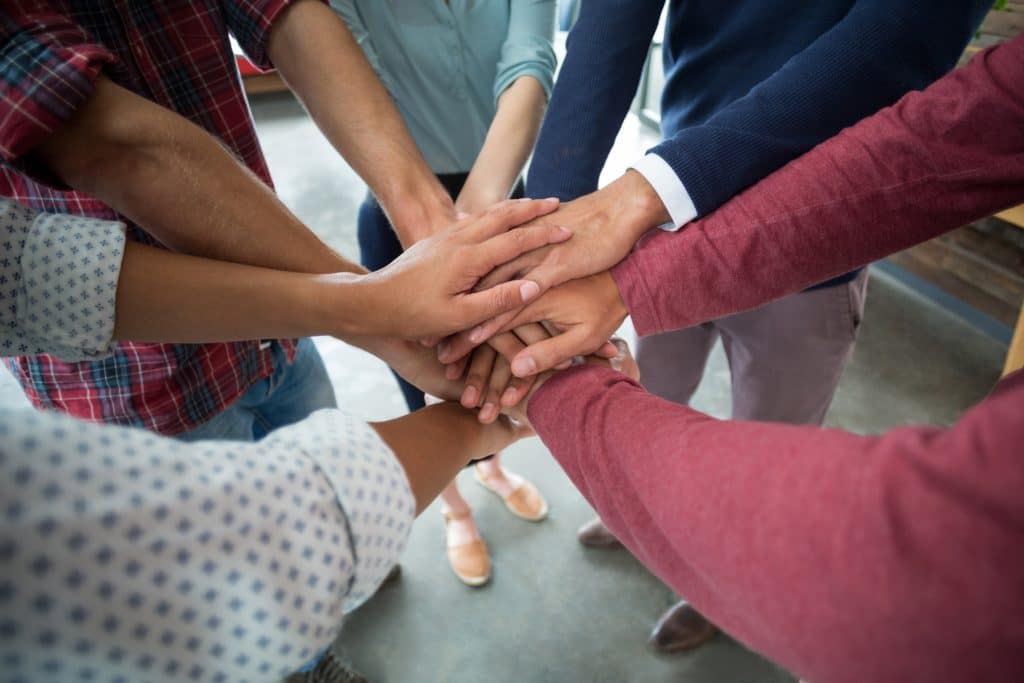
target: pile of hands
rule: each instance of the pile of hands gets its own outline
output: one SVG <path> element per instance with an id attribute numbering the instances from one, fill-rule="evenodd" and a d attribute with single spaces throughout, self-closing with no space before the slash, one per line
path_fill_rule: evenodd
<path id="1" fill-rule="evenodd" d="M 525 422 L 528 398 L 552 372 L 583 362 L 598 362 L 636 376 L 636 368 L 623 341 L 610 341 L 628 313 L 609 270 L 626 256 L 645 229 L 609 229 L 630 210 L 630 206 L 589 195 L 573 202 L 561 203 L 556 199 L 502 201 L 473 216 L 452 215 L 454 221 L 413 243 L 391 265 L 364 278 L 372 288 L 371 304 L 390 312 L 388 333 L 364 344 L 350 338 L 391 365 L 398 373 L 430 395 L 458 401 L 467 409 L 477 409 L 479 422 L 490 425 L 504 413 Z"/>

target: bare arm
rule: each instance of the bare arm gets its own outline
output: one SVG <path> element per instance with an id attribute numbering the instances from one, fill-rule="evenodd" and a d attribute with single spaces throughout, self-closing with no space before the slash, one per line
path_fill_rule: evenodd
<path id="1" fill-rule="evenodd" d="M 325 4 L 308 0 L 294 3 L 275 24 L 270 39 L 268 51 L 276 67 L 307 108 L 310 114 L 331 143 L 373 190 L 406 247 L 452 222 L 454 210 L 450 199 L 422 157 L 392 101 L 343 21 Z"/>
<path id="2" fill-rule="evenodd" d="M 456 209 L 468 213 L 474 213 L 508 196 L 533 148 L 546 105 L 546 97 L 542 86 L 534 77 L 526 76 L 515 81 L 499 98 L 497 112 L 467 180 L 456 202 Z"/>
<path id="3" fill-rule="evenodd" d="M 362 272 L 361 268 L 335 253 L 293 215 L 264 184 L 205 131 L 184 118 L 101 77 L 91 98 L 67 124 L 37 146 L 33 153 L 69 185 L 97 197 L 146 229 L 149 233 L 174 250 L 217 259 L 300 272 Z"/>
<path id="4" fill-rule="evenodd" d="M 480 425 L 475 414 L 453 403 L 444 403 L 425 408 L 391 421 L 371 424 L 402 464 L 412 488 L 418 514 L 427 506 L 469 461 L 501 450 L 523 437 L 532 435 L 532 431 L 524 425 L 516 424 L 504 417 L 492 424 Z"/>

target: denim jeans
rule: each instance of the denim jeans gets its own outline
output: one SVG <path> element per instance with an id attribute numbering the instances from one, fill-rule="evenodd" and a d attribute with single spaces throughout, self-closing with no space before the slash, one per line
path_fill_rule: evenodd
<path id="1" fill-rule="evenodd" d="M 337 407 L 336 398 L 322 359 L 311 340 L 305 337 L 299 341 L 293 362 L 289 365 L 284 351 L 277 342 L 271 342 L 275 372 L 254 385 L 235 403 L 213 419 L 191 431 L 177 436 L 184 441 L 215 440 L 258 441 L 274 430 L 300 421 L 319 409 Z"/>

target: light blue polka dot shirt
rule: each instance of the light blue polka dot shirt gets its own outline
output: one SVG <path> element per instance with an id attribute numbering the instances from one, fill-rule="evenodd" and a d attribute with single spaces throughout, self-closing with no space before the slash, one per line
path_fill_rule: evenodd
<path id="1" fill-rule="evenodd" d="M 264 681 L 281 679 L 331 644 L 346 612 L 373 594 L 404 548 L 415 512 L 414 498 L 400 462 L 369 425 L 336 410 L 319 411 L 299 424 L 278 430 L 260 443 L 206 442 L 187 444 L 142 431 L 80 422 L 57 414 L 0 410 L 0 681 L 24 682 L 59 681 Z M 40 217 L 0 199 L 0 228 L 6 231 L 0 274 L 5 299 L 0 307 L 0 344 L 16 346 L 12 353 L 60 352 L 87 357 L 107 351 L 112 333 L 114 296 L 124 243 L 122 225 L 66 216 Z M 76 251 L 59 238 L 82 230 Z M 70 270 L 69 263 L 89 264 Z"/>

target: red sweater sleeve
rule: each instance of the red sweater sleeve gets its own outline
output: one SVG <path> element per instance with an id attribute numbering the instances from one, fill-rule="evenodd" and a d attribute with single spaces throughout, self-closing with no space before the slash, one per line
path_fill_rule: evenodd
<path id="1" fill-rule="evenodd" d="M 720 421 L 646 393 L 622 374 L 587 365 L 559 373 L 538 390 L 528 409 L 533 426 L 572 480 L 609 527 L 643 563 L 731 635 L 815 683 L 1024 680 L 1024 419 L 1024 371 L 1012 376 L 950 429 L 919 427 L 896 429 L 881 437 L 859 436 L 837 430 L 766 423 Z"/>
<path id="2" fill-rule="evenodd" d="M 642 242 L 632 255 L 612 271 L 638 332 L 643 335 L 686 327 L 747 309 L 815 284 L 1024 200 L 1024 36 L 979 54 L 970 64 L 838 134 L 730 201 L 714 213 L 676 233 L 660 233 Z"/>

